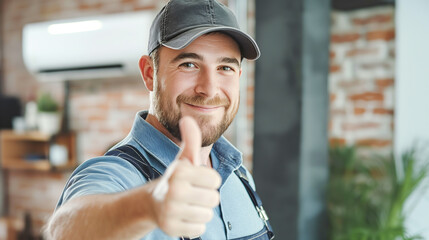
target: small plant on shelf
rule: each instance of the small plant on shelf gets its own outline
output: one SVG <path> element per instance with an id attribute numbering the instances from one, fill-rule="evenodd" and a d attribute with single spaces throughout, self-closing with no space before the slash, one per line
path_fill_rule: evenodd
<path id="1" fill-rule="evenodd" d="M 45 134 L 52 135 L 58 133 L 60 126 L 60 122 L 59 105 L 55 99 L 48 93 L 43 93 L 37 98 L 38 116 L 38 126 L 40 131 Z"/>
<path id="2" fill-rule="evenodd" d="M 38 111 L 41 112 L 57 112 L 59 108 L 58 104 L 54 98 L 48 93 L 43 93 L 38 97 L 37 101 Z"/>

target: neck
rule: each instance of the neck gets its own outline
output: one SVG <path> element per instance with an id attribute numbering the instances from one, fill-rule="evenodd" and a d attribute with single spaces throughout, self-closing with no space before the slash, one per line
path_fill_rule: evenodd
<path id="1" fill-rule="evenodd" d="M 146 118 L 145 120 L 155 128 L 175 143 L 175 144 L 179 146 L 181 145 L 181 141 L 177 138 L 172 135 L 158 120 L 153 114 L 149 113 Z M 200 156 L 204 165 L 208 167 L 212 167 L 210 156 L 210 154 L 213 144 L 210 145 L 205 147 L 201 147 L 201 151 Z"/>

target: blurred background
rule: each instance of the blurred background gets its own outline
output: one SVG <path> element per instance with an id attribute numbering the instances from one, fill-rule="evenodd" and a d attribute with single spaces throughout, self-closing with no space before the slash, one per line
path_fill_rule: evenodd
<path id="1" fill-rule="evenodd" d="M 244 164 L 253 172 L 257 187 L 278 239 L 429 239 L 429 225 L 424 217 L 429 210 L 426 143 L 429 139 L 429 93 L 428 43 L 429 39 L 429 2 L 425 0 L 303 0 L 223 0 L 236 14 L 241 27 L 257 39 L 262 55 L 258 61 L 244 61 L 240 90 L 240 111 L 225 136 L 244 153 Z M 0 185 L 0 239 L 41 239 L 40 230 L 53 211 L 66 181 L 74 168 L 85 160 L 104 154 L 107 149 L 127 135 L 137 111 L 147 109 L 149 105 L 148 93 L 139 75 L 137 62 L 140 56 L 146 54 L 146 41 L 151 20 L 168 0 L 0 0 L 0 146 L 1 176 Z"/>

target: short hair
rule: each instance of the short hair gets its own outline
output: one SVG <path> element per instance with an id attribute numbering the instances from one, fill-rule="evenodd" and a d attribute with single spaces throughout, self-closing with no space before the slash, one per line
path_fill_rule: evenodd
<path id="1" fill-rule="evenodd" d="M 159 53 L 159 47 L 157 48 L 153 51 L 152 52 L 149 56 L 150 56 L 153 62 L 154 68 L 154 72 L 156 75 L 159 65 L 160 58 Z"/>

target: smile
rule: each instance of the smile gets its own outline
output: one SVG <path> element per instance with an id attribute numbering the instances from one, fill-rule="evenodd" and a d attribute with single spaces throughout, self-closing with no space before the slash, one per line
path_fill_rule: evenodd
<path id="1" fill-rule="evenodd" d="M 224 106 L 216 106 L 206 105 L 200 106 L 194 105 L 187 103 L 185 103 L 185 104 L 193 109 L 203 112 L 210 112 L 214 111 L 223 107 Z"/>

